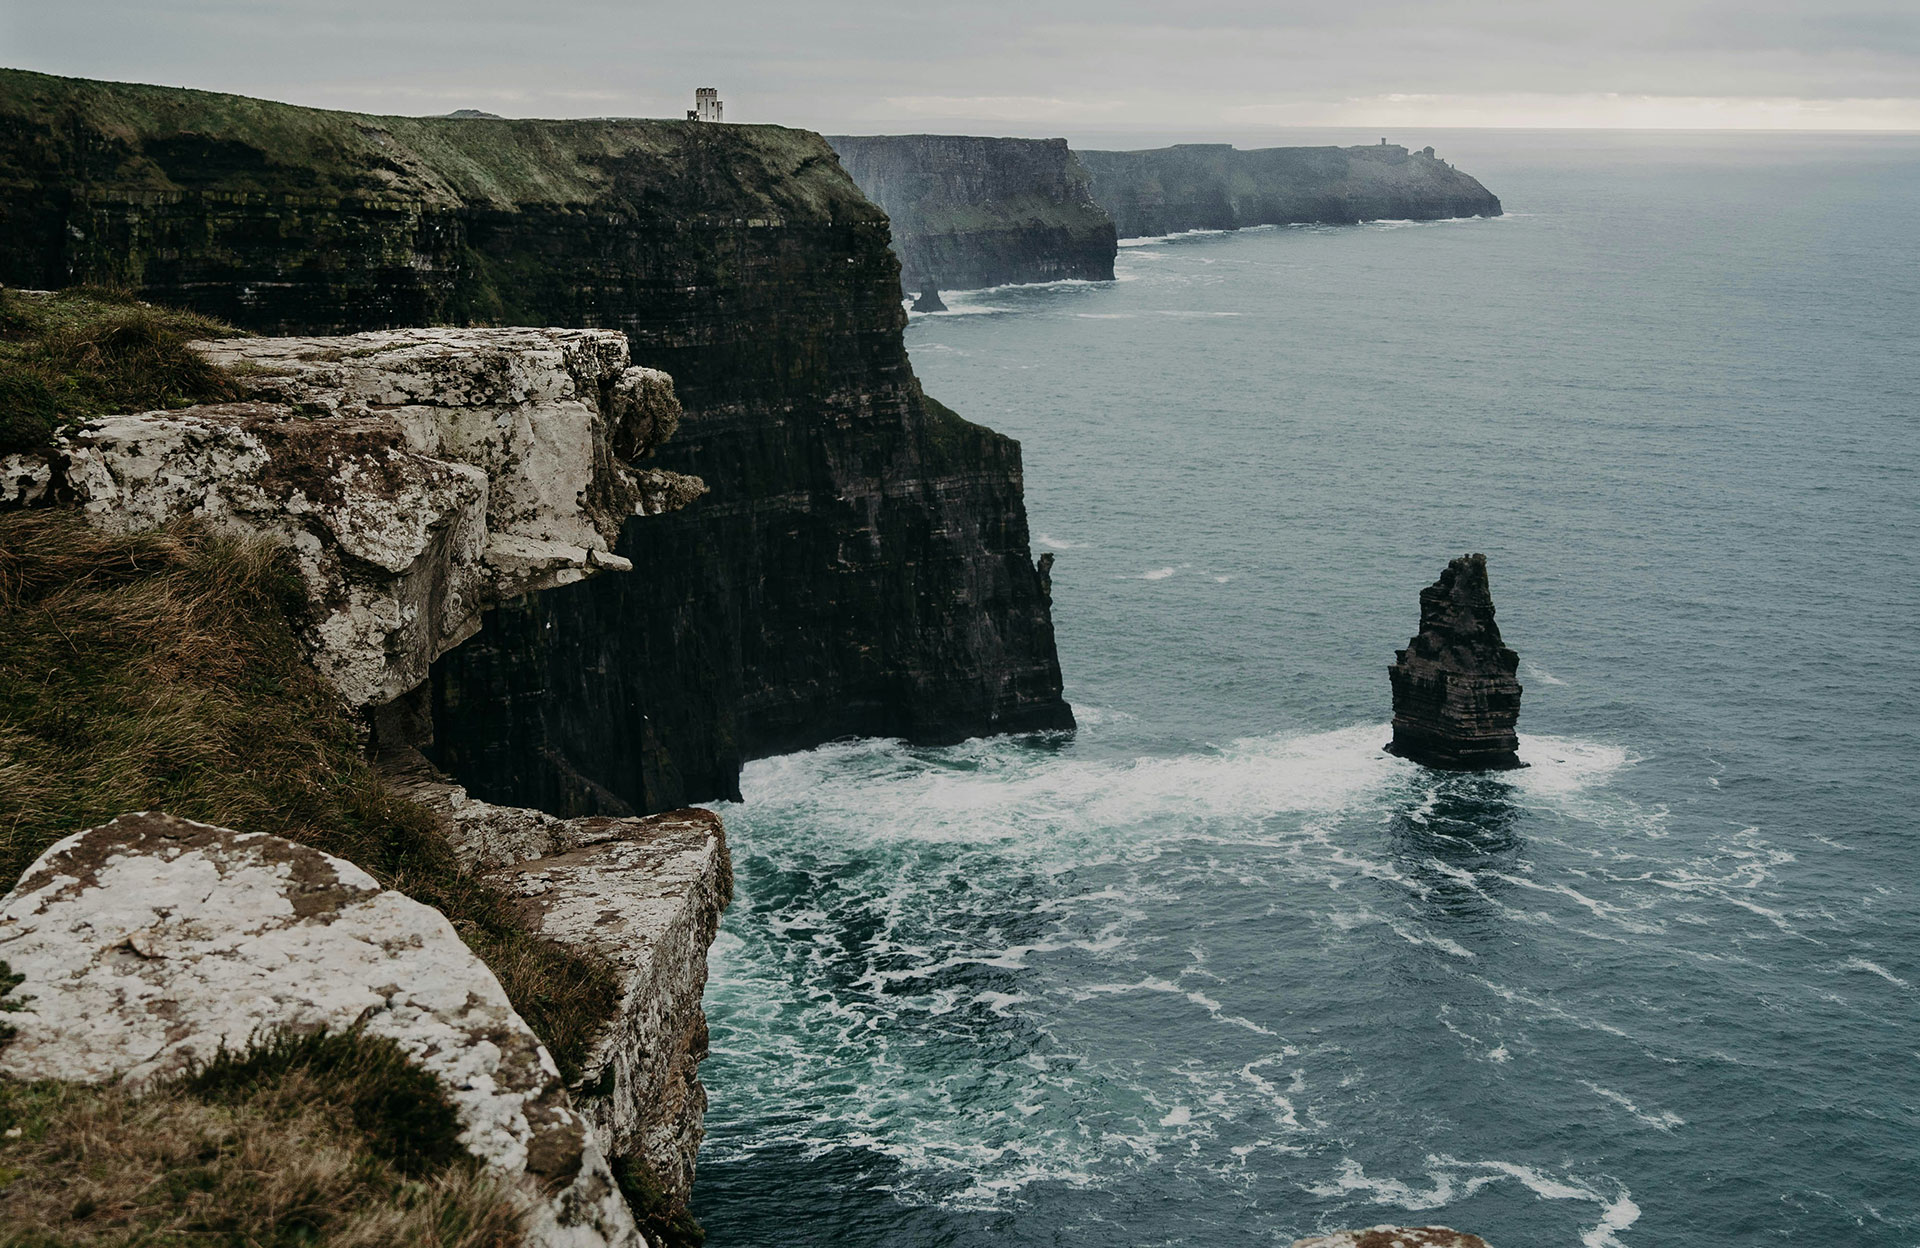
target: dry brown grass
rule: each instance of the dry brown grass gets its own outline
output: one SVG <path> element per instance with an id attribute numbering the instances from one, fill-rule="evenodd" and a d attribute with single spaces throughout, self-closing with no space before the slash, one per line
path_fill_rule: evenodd
<path id="1" fill-rule="evenodd" d="M 234 328 L 201 315 L 143 304 L 127 292 L 79 286 L 53 294 L 28 294 L 0 288 L 0 454 L 42 446 L 65 423 L 111 412 L 151 410 L 237 397 L 228 376 L 186 347 L 189 340 L 236 335 Z"/>
<path id="2" fill-rule="evenodd" d="M 525 931 L 499 893 L 462 872 L 431 813 L 396 796 L 363 757 L 357 724 L 307 660 L 290 623 L 306 606 L 296 578 L 272 547 L 211 536 L 188 525 L 124 537 L 91 530 L 71 512 L 39 511 L 0 515 L 0 888 L 8 888 L 53 841 L 128 811 L 154 809 L 224 826 L 285 836 L 355 862 L 381 882 L 441 910 L 499 978 L 514 1003 L 571 1078 L 588 1040 L 614 1003 L 614 979 L 605 966 Z"/>
<path id="3" fill-rule="evenodd" d="M 332 1248 L 508 1248 L 521 1242 L 520 1204 L 454 1142 L 453 1112 L 432 1077 L 411 1066 L 391 1043 L 348 1034 L 271 1040 L 253 1053 L 218 1060 L 206 1071 L 135 1094 L 123 1088 L 0 1081 L 0 1241 L 16 1248 L 100 1248 L 137 1245 L 328 1246 Z"/>

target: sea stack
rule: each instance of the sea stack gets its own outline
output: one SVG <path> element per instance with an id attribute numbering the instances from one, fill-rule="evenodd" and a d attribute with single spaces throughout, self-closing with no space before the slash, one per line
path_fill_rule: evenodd
<path id="1" fill-rule="evenodd" d="M 1501 770 L 1526 766 L 1517 757 L 1516 723 L 1523 689 L 1515 677 L 1518 654 L 1504 645 L 1495 619 L 1484 555 L 1475 553 L 1452 560 L 1436 582 L 1422 590 L 1419 632 L 1389 667 L 1393 701 L 1393 737 L 1386 750 L 1431 767 L 1461 770 Z"/>
<path id="2" fill-rule="evenodd" d="M 914 311 L 925 313 L 944 312 L 949 310 L 942 300 L 936 287 L 929 285 L 922 292 L 913 306 Z"/>

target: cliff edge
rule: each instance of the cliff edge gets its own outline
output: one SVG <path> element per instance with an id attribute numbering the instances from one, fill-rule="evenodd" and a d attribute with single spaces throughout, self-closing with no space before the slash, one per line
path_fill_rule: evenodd
<path id="1" fill-rule="evenodd" d="M 1419 151 L 1384 144 L 1353 147 L 1289 147 L 1239 151 L 1229 144 L 1187 144 L 1142 151 L 1080 151 L 1079 158 L 1090 172 L 1092 197 L 1112 217 L 1121 238 L 1148 237 L 1194 230 L 1232 230 L 1251 226 L 1313 223 L 1348 224 L 1371 220 L 1426 220 L 1502 215 L 1501 202 L 1475 179 L 1435 156 L 1432 147 Z"/>
<path id="2" fill-rule="evenodd" d="M 1111 280 L 1116 249 L 1114 224 L 1089 195 L 1089 174 L 1064 139 L 1028 139 L 930 135 L 828 137 L 851 179 L 891 218 L 893 248 L 900 258 L 902 286 L 911 293 L 1072 279 Z"/>
<path id="3" fill-rule="evenodd" d="M 663 122 L 378 117 L 298 108 L 236 96 L 0 72 L 0 281 L 37 288 L 92 281 L 135 287 L 146 299 L 204 310 L 259 332 L 329 334 L 439 323 L 560 325 L 623 330 L 635 364 L 672 375 L 685 416 L 651 464 L 705 481 L 711 493 L 687 509 L 628 526 L 613 551 L 636 571 L 501 605 L 478 636 L 434 667 L 439 761 L 487 799 L 579 815 L 657 811 L 736 792 L 742 761 L 855 733 L 936 741 L 1069 725 L 1046 597 L 1029 551 L 1018 444 L 926 400 L 905 356 L 900 278 L 884 214 L 864 197 L 820 136 L 776 127 Z"/>

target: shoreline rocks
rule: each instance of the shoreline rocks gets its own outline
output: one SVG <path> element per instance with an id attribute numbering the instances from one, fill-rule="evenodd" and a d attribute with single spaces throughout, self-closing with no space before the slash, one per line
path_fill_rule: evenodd
<path id="1" fill-rule="evenodd" d="M 1385 748 L 1392 753 L 1432 767 L 1454 770 L 1502 770 L 1522 767 L 1515 730 L 1523 688 L 1516 678 L 1518 653 L 1504 645 L 1497 625 L 1483 554 L 1471 554 L 1452 560 L 1436 582 L 1421 591 L 1420 629 L 1389 668 L 1394 710 L 1392 739 Z"/>
<path id="2" fill-rule="evenodd" d="M 76 834 L 48 848 L 0 903 L 0 956 L 22 980 L 13 995 L 24 1007 L 5 1016 L 18 1033 L 0 1049 L 0 1076 L 138 1084 L 181 1071 L 274 1029 L 345 1031 L 356 1027 L 390 1039 L 445 1086 L 462 1127 L 461 1143 L 524 1195 L 529 1213 L 527 1243 L 538 1248 L 644 1248 L 645 1243 L 613 1178 L 606 1149 L 571 1100 L 552 1057 L 510 1003 L 498 981 L 439 911 L 380 885 L 350 863 L 294 842 L 143 811 Z"/>
<path id="3" fill-rule="evenodd" d="M 1444 1227 L 1430 1226 L 1409 1228 L 1383 1225 L 1359 1230 L 1350 1230 L 1299 1239 L 1293 1243 L 1292 1248 L 1491 1248 L 1481 1237 Z"/>

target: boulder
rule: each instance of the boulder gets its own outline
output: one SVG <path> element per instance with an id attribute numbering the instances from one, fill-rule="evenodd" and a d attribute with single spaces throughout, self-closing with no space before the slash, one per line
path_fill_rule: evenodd
<path id="1" fill-rule="evenodd" d="M 1394 714 L 1388 751 L 1432 767 L 1467 770 L 1513 769 L 1524 765 L 1517 756 L 1518 740 L 1515 730 L 1523 689 L 1515 677 L 1518 654 L 1505 646 L 1495 619 L 1484 554 L 1468 554 L 1451 561 L 1437 582 L 1421 591 L 1420 629 L 1389 669 Z"/>
<path id="2" fill-rule="evenodd" d="M 595 1039 L 573 1089 L 574 1103 L 612 1156 L 641 1158 L 666 1192 L 682 1203 L 690 1196 L 707 1098 L 697 1070 L 707 1051 L 707 1026 L 702 1004 L 709 948 L 731 894 L 731 867 L 721 820 L 709 810 L 687 809 L 643 818 L 587 818 L 564 821 L 561 836 L 578 847 L 486 873 L 482 877 L 516 899 L 528 927 L 543 936 L 593 954 L 611 965 L 620 979 L 619 1002 L 611 1021 Z"/>
<path id="3" fill-rule="evenodd" d="M 189 516 L 236 535 L 272 537 L 289 545 L 316 609 L 306 635 L 317 664 L 353 707 L 380 706 L 425 681 L 432 661 L 476 632 L 486 609 L 525 594 L 631 565 L 611 550 L 627 517 L 676 509 L 705 491 L 698 479 L 631 465 L 672 432 L 680 415 L 671 380 L 663 373 L 628 366 L 627 339 L 615 330 L 425 329 L 325 338 L 240 338 L 197 344 L 203 355 L 230 370 L 247 401 L 105 417 L 62 436 L 53 450 L 0 460 L 0 506 L 72 502 L 100 527 L 131 532 Z"/>
<path id="4" fill-rule="evenodd" d="M 597 1136 L 573 1105 L 552 1058 L 509 1002 L 499 983 L 438 911 L 380 886 L 352 864 L 282 838 L 235 831 L 143 812 L 69 837 L 47 849 L 0 904 L 0 955 L 23 980 L 12 995 L 26 1007 L 7 1016 L 18 1035 L 0 1050 L 0 1075 L 23 1079 L 137 1083 L 177 1072 L 270 1029 L 360 1028 L 391 1039 L 447 1087 L 469 1150 L 525 1192 L 529 1205 L 529 1244 L 557 1248 L 645 1248 Z"/>
<path id="5" fill-rule="evenodd" d="M 1351 1230 L 1295 1240 L 1291 1248 L 1490 1248 L 1484 1240 L 1477 1236 L 1442 1227 L 1426 1227 L 1408 1228 L 1382 1225 L 1362 1230 Z"/>

